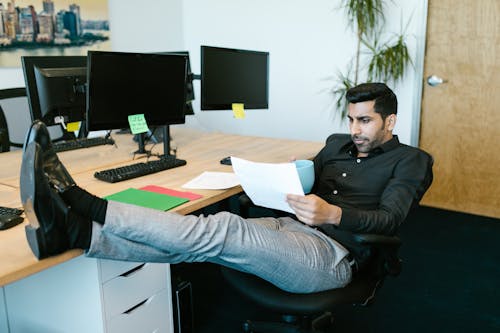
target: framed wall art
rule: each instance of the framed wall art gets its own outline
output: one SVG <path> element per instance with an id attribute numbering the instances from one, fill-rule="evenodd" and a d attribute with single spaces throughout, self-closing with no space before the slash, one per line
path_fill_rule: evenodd
<path id="1" fill-rule="evenodd" d="M 111 50 L 107 0 L 5 0 L 0 2 L 0 67 L 21 67 L 21 56 L 80 55 L 86 55 L 88 50 Z"/>

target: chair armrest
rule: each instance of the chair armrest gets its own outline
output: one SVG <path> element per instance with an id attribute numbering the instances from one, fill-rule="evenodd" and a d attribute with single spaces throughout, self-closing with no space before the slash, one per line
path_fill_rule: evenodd
<path id="1" fill-rule="evenodd" d="M 10 150 L 10 144 L 7 130 L 3 128 L 0 128 L 0 152 L 6 152 Z"/>
<path id="2" fill-rule="evenodd" d="M 390 236 L 375 234 L 353 234 L 354 238 L 358 243 L 363 244 L 368 244 L 376 246 L 378 245 L 382 246 L 385 245 L 389 245 L 400 246 L 401 244 L 401 240 L 396 236 Z"/>
<path id="3" fill-rule="evenodd" d="M 374 234 L 354 234 L 355 241 L 361 244 L 370 245 L 377 255 L 378 269 L 379 274 L 395 276 L 399 275 L 402 269 L 402 262 L 398 254 L 399 247 L 401 246 L 401 240 L 396 236 L 390 236 Z"/>

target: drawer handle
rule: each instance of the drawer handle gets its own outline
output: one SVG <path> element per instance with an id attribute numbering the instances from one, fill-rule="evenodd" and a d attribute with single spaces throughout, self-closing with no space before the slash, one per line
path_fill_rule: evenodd
<path id="1" fill-rule="evenodd" d="M 141 302 L 127 310 L 123 313 L 128 315 L 130 314 L 137 309 L 142 306 L 148 304 L 152 301 L 155 296 L 153 296 Z"/>
<path id="2" fill-rule="evenodd" d="M 141 302 L 129 309 L 124 312 L 124 314 L 129 314 L 131 313 L 136 309 L 140 307 L 145 304 L 148 300 L 147 298 L 146 300 L 145 300 Z"/>
<path id="3" fill-rule="evenodd" d="M 130 270 L 125 272 L 120 275 L 122 277 L 127 277 L 140 270 L 145 266 L 145 263 L 144 263 L 140 265 L 135 267 Z"/>

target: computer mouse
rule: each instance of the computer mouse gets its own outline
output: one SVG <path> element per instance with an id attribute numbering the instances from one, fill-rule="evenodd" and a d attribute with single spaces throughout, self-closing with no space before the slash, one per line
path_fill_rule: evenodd
<path id="1" fill-rule="evenodd" d="M 220 160 L 220 163 L 224 165 L 232 165 L 231 158 L 229 155 L 228 157 L 226 157 Z"/>
<path id="2" fill-rule="evenodd" d="M 21 216 L 13 214 L 7 214 L 5 215 L 0 215 L 0 230 L 4 230 L 10 228 L 19 224 L 25 219 Z"/>

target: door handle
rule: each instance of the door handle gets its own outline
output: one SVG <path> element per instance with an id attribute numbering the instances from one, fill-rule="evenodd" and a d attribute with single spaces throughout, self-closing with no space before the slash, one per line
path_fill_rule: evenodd
<path id="1" fill-rule="evenodd" d="M 436 75 L 431 75 L 427 77 L 427 84 L 433 87 L 441 84 L 446 83 L 449 81 L 447 80 L 442 78 Z"/>

